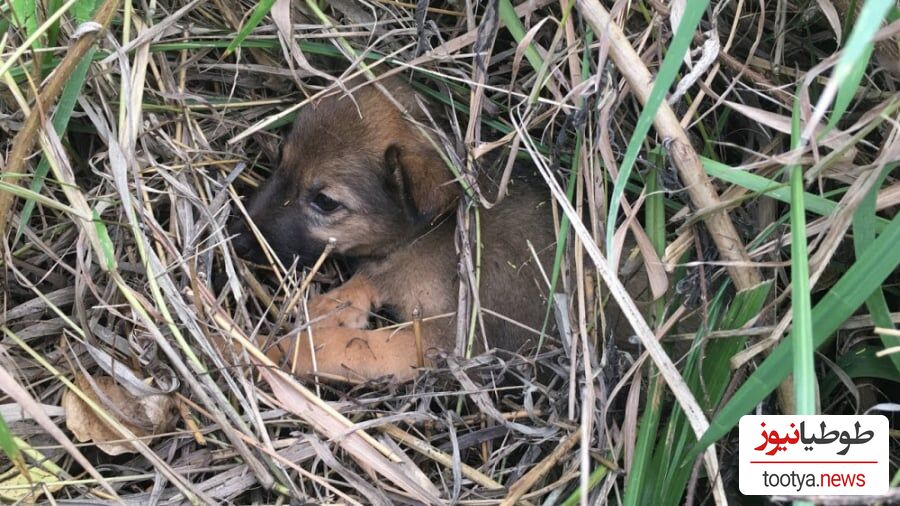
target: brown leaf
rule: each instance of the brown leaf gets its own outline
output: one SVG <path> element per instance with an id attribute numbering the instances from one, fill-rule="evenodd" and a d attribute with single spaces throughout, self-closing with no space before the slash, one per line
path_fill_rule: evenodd
<path id="1" fill-rule="evenodd" d="M 173 413 L 175 406 L 172 397 L 165 395 L 151 395 L 138 398 L 116 383 L 114 378 L 107 376 L 94 377 L 91 381 L 79 374 L 75 379 L 76 385 L 92 400 L 107 411 L 113 417 L 139 437 L 149 436 L 171 430 L 177 418 Z M 80 442 L 94 441 L 101 450 L 110 455 L 116 455 L 135 452 L 134 447 L 122 437 L 116 429 L 110 426 L 95 414 L 91 407 L 70 389 L 63 394 L 62 405 L 66 415 L 66 424 Z M 94 384 L 100 391 L 99 395 L 95 390 Z"/>

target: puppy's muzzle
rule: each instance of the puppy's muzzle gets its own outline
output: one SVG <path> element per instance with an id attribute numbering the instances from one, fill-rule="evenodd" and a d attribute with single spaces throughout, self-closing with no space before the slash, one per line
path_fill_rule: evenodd
<path id="1" fill-rule="evenodd" d="M 255 263 L 261 263 L 265 261 L 262 249 L 253 233 L 245 220 L 241 217 L 232 220 L 227 229 L 228 236 L 231 237 L 231 244 L 236 254 L 240 257 Z"/>

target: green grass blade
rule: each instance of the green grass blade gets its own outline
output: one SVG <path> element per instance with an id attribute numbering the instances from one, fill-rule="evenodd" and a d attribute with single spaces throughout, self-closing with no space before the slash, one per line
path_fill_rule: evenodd
<path id="1" fill-rule="evenodd" d="M 236 36 L 228 45 L 225 52 L 226 56 L 236 50 L 269 12 L 274 4 L 276 0 L 261 0 L 256 6 L 245 24 L 241 28 Z"/>
<path id="2" fill-rule="evenodd" d="M 526 31 L 519 17 L 516 15 L 514 7 L 510 0 L 500 0 L 498 13 L 501 21 L 516 41 L 520 43 L 526 34 Z M 534 69 L 540 69 L 543 65 L 543 59 L 531 43 L 525 50 L 525 56 Z M 572 9 L 570 4 L 569 9 Z"/>
<path id="3" fill-rule="evenodd" d="M 592 472 L 589 478 L 589 489 L 592 489 L 598 485 L 603 478 L 608 474 L 609 469 L 606 467 L 601 465 Z M 580 487 L 573 491 L 559 506 L 574 506 L 580 503 L 582 492 Z"/>
<path id="4" fill-rule="evenodd" d="M 887 175 L 899 165 L 895 163 L 884 167 L 878 179 L 859 206 L 853 216 L 853 235 L 854 245 L 857 256 L 861 255 L 869 246 L 875 238 L 876 232 L 875 228 L 876 218 L 875 214 L 877 193 Z M 894 328 L 887 302 L 882 289 L 878 287 L 866 301 L 867 308 L 875 325 L 884 328 Z M 896 373 L 900 373 L 900 354 L 893 353 L 876 360 L 885 362 L 892 361 Z M 900 346 L 900 338 L 892 336 L 881 334 L 881 340 L 886 348 Z"/>
<path id="5" fill-rule="evenodd" d="M 635 506 L 651 485 L 646 482 L 650 480 L 651 474 L 649 470 L 652 463 L 652 455 L 657 438 L 662 411 L 662 394 L 665 388 L 664 381 L 652 365 L 649 369 L 651 378 L 649 384 L 646 401 L 646 407 L 641 419 L 633 461 L 627 476 L 623 501 L 624 506 Z"/>
<path id="6" fill-rule="evenodd" d="M 814 355 L 815 349 L 812 332 L 811 304 L 806 223 L 804 199 L 804 180 L 802 167 L 799 163 L 791 165 L 786 168 L 790 176 L 791 200 L 790 204 L 791 250 L 791 301 L 793 328 L 793 369 L 795 402 L 795 413 L 801 415 L 809 415 L 816 414 L 816 379 L 814 367 Z M 800 101 L 795 99 L 792 118 L 792 149 L 797 149 L 800 145 L 801 128 Z"/>
<path id="7" fill-rule="evenodd" d="M 708 5 L 708 0 L 688 0 L 684 15 L 669 46 L 646 103 L 639 117 L 627 147 L 625 156 L 621 164 L 610 201 L 606 227 L 606 249 L 610 252 L 615 230 L 620 202 L 642 144 L 649 130 L 657 111 L 662 104 L 669 88 L 676 78 L 693 38 L 694 33 Z"/>
<path id="8" fill-rule="evenodd" d="M 94 14 L 99 5 L 100 0 L 79 0 L 72 8 L 72 14 L 77 23 L 83 23 L 92 20 Z M 61 2 L 57 1 L 55 3 L 59 4 Z"/>
<path id="9" fill-rule="evenodd" d="M 875 240 L 813 309 L 812 316 L 815 347 L 820 346 L 860 307 L 872 293 L 865 288 L 879 286 L 894 270 L 900 262 L 900 218 L 897 214 L 879 237 Z M 769 356 L 744 383 L 713 420 L 708 431 L 691 451 L 691 456 L 696 456 L 710 444 L 718 440 L 736 426 L 741 416 L 749 412 L 790 374 L 790 363 L 794 337 L 789 335 Z"/>
<path id="10" fill-rule="evenodd" d="M 117 268 L 117 264 L 115 246 L 110 236 L 107 228 L 95 208 L 93 211 L 93 223 L 98 236 L 101 251 L 97 252 L 104 258 L 101 259 L 104 263 L 109 271 L 113 271 Z"/>
<path id="11" fill-rule="evenodd" d="M 48 47 L 56 46 L 58 42 L 59 28 L 59 22 L 57 21 L 47 29 L 47 43 Z M 47 4 L 47 12 L 52 13 L 57 11 L 62 4 L 62 0 L 49 0 Z"/>
<path id="12" fill-rule="evenodd" d="M 878 346 L 862 346 L 838 357 L 837 365 L 850 379 L 863 378 L 877 378 L 889 381 L 900 382 L 900 378 L 894 365 L 884 357 L 877 357 L 877 352 L 882 348 Z M 835 372 L 824 378 L 821 383 L 821 395 L 823 399 L 831 398 L 833 390 L 843 383 Z"/>
<path id="13" fill-rule="evenodd" d="M 787 185 L 772 180 L 743 170 L 737 170 L 714 160 L 703 158 L 702 163 L 707 174 L 716 178 L 748 189 L 761 195 L 765 195 L 785 203 L 791 203 L 791 192 Z M 803 199 L 807 211 L 823 216 L 830 215 L 836 211 L 838 204 L 832 200 L 806 192 Z M 888 225 L 888 220 L 875 216 L 873 225 L 876 232 L 880 233 Z"/>
<path id="14" fill-rule="evenodd" d="M 18 28 L 23 29 L 27 36 L 33 35 L 38 27 L 38 16 L 37 3 L 33 0 L 11 0 L 11 4 L 12 12 L 10 18 L 12 24 Z M 39 39 L 32 44 L 32 49 L 39 49 L 41 46 Z"/>
<path id="15" fill-rule="evenodd" d="M 0 450 L 6 455 L 10 462 L 16 462 L 21 460 L 19 449 L 14 440 L 13 436 L 9 427 L 2 415 L 0 415 Z"/>
<path id="16" fill-rule="evenodd" d="M 711 340 L 702 347 L 700 341 L 704 336 L 705 329 L 701 329 L 694 347 L 697 351 L 689 357 L 685 371 L 692 391 L 705 411 L 711 412 L 719 405 L 731 379 L 730 358 L 744 347 L 746 337 Z M 673 443 L 660 441 L 664 457 L 657 460 L 657 474 L 667 478 L 656 484 L 659 488 L 656 497 L 644 494 L 645 503 L 661 498 L 661 504 L 676 504 L 681 503 L 689 481 L 694 457 L 687 454 L 697 439 L 680 409 L 676 409 L 669 425 L 673 427 Z M 770 280 L 749 289 L 739 292 L 727 308 L 715 328 L 719 330 L 733 330 L 741 327 L 757 315 L 766 302 L 773 285 Z M 725 299 L 724 285 L 710 305 L 711 321 L 718 320 L 717 314 Z M 681 466 L 672 464 L 681 462 Z"/>
<path id="17" fill-rule="evenodd" d="M 78 210 L 55 199 L 36 193 L 29 189 L 23 188 L 17 184 L 13 184 L 3 181 L 0 175 L 0 192 L 8 192 L 20 198 L 28 200 L 33 200 L 43 205 L 56 210 L 72 214 L 74 216 L 84 217 Z"/>
<path id="18" fill-rule="evenodd" d="M 832 78 L 838 80 L 838 88 L 832 112 L 828 122 L 828 129 L 836 125 L 846 111 L 850 103 L 857 92 L 873 50 L 872 38 L 891 9 L 895 4 L 895 0 L 867 0 L 862 9 L 834 71 Z"/>
<path id="19" fill-rule="evenodd" d="M 653 452 L 656 441 L 663 409 L 662 394 L 665 389 L 664 381 L 652 365 L 647 365 L 649 386 L 647 394 L 646 406 L 641 418 L 632 464 L 627 474 L 623 504 L 630 506 L 638 504 L 639 499 L 649 488 L 647 481 L 650 476 L 649 469 L 653 461 Z M 656 153 L 656 166 L 649 171 L 645 180 L 645 187 L 647 194 L 645 207 L 646 231 L 658 255 L 663 256 L 665 248 L 665 209 L 664 194 L 660 189 L 657 176 L 659 169 L 665 162 L 660 153 Z M 665 306 L 664 297 L 655 302 L 655 320 L 658 324 L 664 316 Z"/>

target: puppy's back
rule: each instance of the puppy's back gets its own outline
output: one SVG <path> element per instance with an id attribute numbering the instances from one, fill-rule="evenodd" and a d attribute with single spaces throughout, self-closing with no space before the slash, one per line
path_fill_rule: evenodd
<path id="1" fill-rule="evenodd" d="M 507 197 L 498 205 L 489 210 L 481 210 L 481 234 L 483 248 L 481 254 L 482 271 L 480 301 L 482 306 L 511 320 L 540 331 L 543 323 L 549 291 L 544 275 L 551 276 L 556 241 L 548 192 L 537 186 L 523 181 L 515 181 Z M 484 321 L 490 344 L 504 349 L 517 350 L 530 341 L 534 342 L 535 335 L 504 319 L 485 313 Z"/>
<path id="2" fill-rule="evenodd" d="M 523 183 L 512 186 L 508 196 L 498 206 L 480 211 L 481 274 L 479 296 L 481 307 L 491 311 L 482 312 L 487 345 L 515 351 L 535 341 L 535 335 L 510 321 L 539 330 L 543 322 L 549 290 L 541 270 L 550 275 L 555 248 L 555 235 L 547 193 L 542 188 Z M 417 308 L 423 316 L 443 315 L 457 311 L 459 284 L 459 260 L 455 245 L 456 221 L 452 214 L 383 261 L 367 266 L 366 273 L 387 297 L 385 302 L 401 321 L 411 321 Z M 456 321 L 456 316 L 435 321 L 429 327 L 432 344 L 452 351 L 455 345 Z M 484 340 L 479 338 L 476 343 L 476 351 L 484 351 Z"/>

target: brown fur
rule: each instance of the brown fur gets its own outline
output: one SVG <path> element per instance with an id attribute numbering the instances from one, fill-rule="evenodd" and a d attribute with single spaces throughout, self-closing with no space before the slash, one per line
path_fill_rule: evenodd
<path id="1" fill-rule="evenodd" d="M 456 317 L 427 319 L 456 311 L 459 290 L 458 257 L 455 245 L 455 208 L 461 193 L 443 161 L 421 130 L 371 84 L 348 96 L 331 96 L 303 109 L 284 145 L 279 168 L 247 204 L 248 213 L 276 253 L 289 263 L 295 255 L 308 266 L 320 256 L 329 238 L 336 239 L 335 254 L 350 259 L 357 267 L 355 275 L 343 285 L 309 302 L 316 366 L 306 333 L 298 339 L 281 341 L 269 354 L 276 359 L 293 358 L 297 371 L 353 381 L 391 374 L 400 380 L 412 379 L 418 359 L 415 336 L 411 326 L 398 331 L 367 329 L 370 313 L 387 308 L 403 322 L 411 321 L 416 313 L 427 320 L 421 326 L 425 348 L 455 349 Z M 535 263 L 528 241 L 544 260 L 553 256 L 554 232 L 545 194 L 524 184 L 517 184 L 502 204 L 481 214 L 481 260 L 480 305 L 533 328 L 540 328 L 545 313 L 546 283 Z M 485 333 L 477 349 L 493 346 L 516 350 L 524 345 L 534 334 L 484 312 Z M 244 223 L 236 225 L 234 247 L 241 256 L 261 261 L 261 250 Z M 397 81 L 388 81 L 385 86 L 414 119 L 421 119 L 412 91 Z M 336 209 L 324 212 L 323 208 L 339 203 Z"/>

